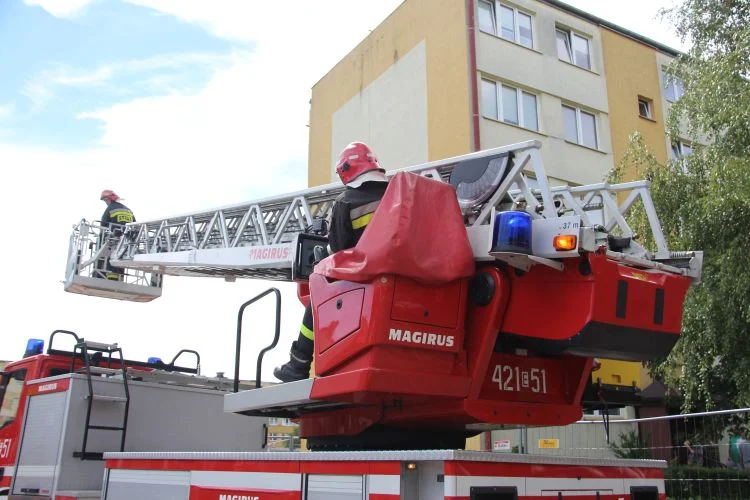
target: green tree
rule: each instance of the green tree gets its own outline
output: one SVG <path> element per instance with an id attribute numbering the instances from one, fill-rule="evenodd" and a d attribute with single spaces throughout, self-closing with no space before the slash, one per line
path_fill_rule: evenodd
<path id="1" fill-rule="evenodd" d="M 704 250 L 703 282 L 690 291 L 685 306 L 682 338 L 668 358 L 660 362 L 656 368 L 669 384 L 681 390 L 685 411 L 746 406 L 750 399 L 750 0 L 684 0 L 682 4 L 662 13 L 672 21 L 677 33 L 691 49 L 668 66 L 667 72 L 683 81 L 685 92 L 669 110 L 668 127 L 671 137 L 694 142 L 694 154 L 661 166 L 635 133 L 620 168 L 635 168 L 637 174 L 652 180 L 651 192 L 666 236 L 672 249 Z M 643 214 L 635 214 L 634 221 L 645 244 L 649 244 Z"/>
<path id="2" fill-rule="evenodd" d="M 647 438 L 640 436 L 638 429 L 632 429 L 632 430 L 621 432 L 619 436 L 619 444 L 611 443 L 610 445 L 616 457 L 626 459 L 651 459 L 649 451 L 650 446 Z"/>

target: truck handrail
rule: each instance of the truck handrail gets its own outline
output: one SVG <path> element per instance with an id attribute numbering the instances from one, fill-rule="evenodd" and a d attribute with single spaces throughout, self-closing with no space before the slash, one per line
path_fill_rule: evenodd
<path id="1" fill-rule="evenodd" d="M 276 288 L 272 287 L 242 304 L 239 309 L 238 313 L 236 343 L 235 362 L 234 385 L 233 392 L 238 392 L 239 388 L 239 374 L 240 356 L 242 321 L 245 308 L 272 292 L 276 294 L 276 311 L 275 332 L 273 342 L 259 352 L 256 370 L 256 389 L 261 387 L 261 372 L 262 360 L 265 353 L 273 348 L 277 345 L 280 334 L 281 304 L 281 296 L 280 291 Z"/>
<path id="2" fill-rule="evenodd" d="M 47 350 L 47 354 L 52 354 L 54 350 L 53 349 L 53 340 L 56 334 L 61 333 L 71 335 L 75 338 L 76 343 L 80 342 L 82 339 L 75 333 L 71 331 L 62 329 L 57 329 L 52 332 L 50 336 Z"/>
<path id="3" fill-rule="evenodd" d="M 175 363 L 178 358 L 184 353 L 191 353 L 195 355 L 197 359 L 196 362 L 196 366 L 195 373 L 200 376 L 200 355 L 197 351 L 189 349 L 181 349 L 174 357 L 168 365 L 168 369 L 171 371 L 180 367 L 175 367 Z"/>

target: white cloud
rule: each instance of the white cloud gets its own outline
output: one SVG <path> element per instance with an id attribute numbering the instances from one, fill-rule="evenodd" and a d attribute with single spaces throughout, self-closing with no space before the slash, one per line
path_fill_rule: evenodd
<path id="1" fill-rule="evenodd" d="M 67 86 L 86 86 L 99 84 L 112 78 L 114 71 L 112 66 L 102 66 L 91 72 L 74 72 L 66 68 L 61 68 L 54 72 L 48 74 L 44 74 L 44 77 L 48 78 L 51 83 Z"/>
<path id="2" fill-rule="evenodd" d="M 6 119 L 10 117 L 14 114 L 15 110 L 15 102 L 11 102 L 4 105 L 0 105 L 0 120 Z"/>
<path id="3" fill-rule="evenodd" d="M 328 0 L 324 2 L 296 2 L 283 9 L 276 2 L 249 2 L 242 0 L 228 0 L 209 2 L 198 0 L 125 0 L 130 3 L 150 8 L 200 26 L 219 37 L 240 42 L 253 42 L 257 44 L 256 50 L 266 54 L 277 63 L 275 67 L 280 78 L 299 78 L 304 86 L 310 87 L 363 39 L 404 0 L 355 1 L 347 0 Z"/>
<path id="4" fill-rule="evenodd" d="M 24 0 L 24 4 L 31 6 L 38 6 L 42 8 L 52 15 L 59 18 L 69 18 L 74 17 L 82 12 L 93 0 Z"/>
<path id="5" fill-rule="evenodd" d="M 38 81 L 30 81 L 25 85 L 21 91 L 21 94 L 27 97 L 31 102 L 31 112 L 34 113 L 44 108 L 54 97 L 54 93 L 44 82 Z"/>
<path id="6" fill-rule="evenodd" d="M 45 68 L 28 80 L 20 92 L 30 99 L 32 104 L 32 114 L 45 108 L 55 98 L 60 87 L 77 88 L 92 87 L 105 88 L 115 98 L 124 94 L 132 96 L 135 92 L 150 93 L 171 93 L 181 90 L 178 85 L 180 72 L 196 66 L 209 75 L 220 68 L 225 68 L 232 64 L 238 56 L 233 53 L 196 52 L 196 53 L 163 54 L 141 59 L 136 59 L 100 65 L 92 69 L 78 68 L 59 63 Z M 116 81 L 119 77 L 131 78 L 126 85 Z M 141 72 L 145 75 L 141 80 L 137 77 Z"/>
<path id="7" fill-rule="evenodd" d="M 278 286 L 284 294 L 282 337 L 277 348 L 266 356 L 263 379 L 272 379 L 271 368 L 287 360 L 289 344 L 297 335 L 302 313 L 293 284 L 240 280 L 233 284 L 211 279 L 166 277 L 164 296 L 148 304 L 133 304 L 62 293 L 62 284 L 70 226 L 82 217 L 97 219 L 104 208 L 97 195 L 104 188 L 116 189 L 141 220 L 201 210 L 305 188 L 310 86 L 379 22 L 370 1 L 358 4 L 359 14 L 343 22 L 329 10 L 314 12 L 311 6 L 295 13 L 279 30 L 280 9 L 256 4 L 252 9 L 240 2 L 184 2 L 197 13 L 180 13 L 180 19 L 201 24 L 242 42 L 237 52 L 222 61 L 207 62 L 208 83 L 198 91 L 176 92 L 166 96 L 145 96 L 94 109 L 80 109 L 78 119 L 99 121 L 103 133 L 96 147 L 80 151 L 54 150 L 38 147 L 0 146 L 0 164 L 14 166 L 15 179 L 0 186 L 0 210 L 16 221 L 25 221 L 26 239 L 0 247 L 0 262 L 13 262 L 3 272 L 16 300 L 0 320 L 3 331 L 13 333 L 0 336 L 0 353 L 14 358 L 30 335 L 44 338 L 53 328 L 67 328 L 96 340 L 121 342 L 128 357 L 142 359 L 153 354 L 167 359 L 181 347 L 200 350 L 206 374 L 221 370 L 232 373 L 236 311 L 241 303 L 269 286 Z M 174 63 L 169 55 L 141 61 L 113 64 L 86 71 L 65 68 L 27 86 L 26 92 L 39 106 L 52 97 L 56 85 L 88 86 L 111 82 L 122 71 L 144 71 Z M 272 335 L 272 301 L 247 311 L 253 327 L 245 335 L 242 377 L 254 377 L 255 354 Z M 380 6 L 383 18 L 397 2 Z M 32 299 L 44 313 L 30 312 Z M 183 8 L 180 1 L 170 6 Z"/>

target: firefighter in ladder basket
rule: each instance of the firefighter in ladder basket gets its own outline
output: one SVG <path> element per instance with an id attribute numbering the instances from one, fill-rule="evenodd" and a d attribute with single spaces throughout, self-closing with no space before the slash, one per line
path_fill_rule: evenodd
<path id="1" fill-rule="evenodd" d="M 341 153 L 337 162 L 336 171 L 341 181 L 347 188 L 335 201 L 332 213 L 329 234 L 329 251 L 335 253 L 355 246 L 364 232 L 387 188 L 388 180 L 385 175 L 385 169 L 381 168 L 375 155 L 367 145 L 361 142 L 351 142 Z M 301 326 L 298 339 L 292 343 L 289 362 L 274 369 L 274 376 L 285 383 L 308 378 L 313 356 L 314 339 L 312 306 L 308 303 Z"/>
<path id="2" fill-rule="evenodd" d="M 121 234 L 125 224 L 137 221 L 132 211 L 126 206 L 120 202 L 121 198 L 112 190 L 107 189 L 102 191 L 100 198 L 107 206 L 101 218 L 101 226 L 103 230 L 107 228 L 113 233 L 117 235 Z M 100 270 L 108 280 L 120 280 L 122 276 L 123 271 L 112 266 L 109 262 L 108 256 L 101 264 Z M 107 243 L 103 238 L 99 245 Z"/>

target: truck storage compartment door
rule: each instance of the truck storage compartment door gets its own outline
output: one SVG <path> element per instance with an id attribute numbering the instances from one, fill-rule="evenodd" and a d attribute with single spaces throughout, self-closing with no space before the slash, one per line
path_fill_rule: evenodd
<path id="1" fill-rule="evenodd" d="M 137 499 L 144 500 L 171 499 L 188 500 L 190 496 L 190 471 L 151 470 L 129 469 L 107 469 L 104 495 L 101 497 L 105 500 L 126 500 Z"/>
<path id="2" fill-rule="evenodd" d="M 330 475 L 312 474 L 307 476 L 306 495 L 306 500 L 362 500 L 364 493 L 364 476 L 360 475 Z"/>
<path id="3" fill-rule="evenodd" d="M 63 420 L 68 391 L 32 395 L 28 401 L 25 424 L 22 432 L 16 476 L 12 488 L 12 495 L 52 495 L 57 470 L 61 440 Z"/>

